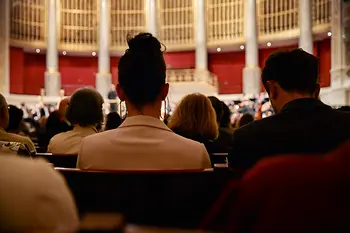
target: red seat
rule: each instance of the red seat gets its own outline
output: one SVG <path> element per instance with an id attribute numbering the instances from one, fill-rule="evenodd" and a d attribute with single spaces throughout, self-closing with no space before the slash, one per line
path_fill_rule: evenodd
<path id="1" fill-rule="evenodd" d="M 202 227 L 223 230 L 227 232 L 262 233 L 292 233 L 296 232 L 300 233 L 321 232 L 333 233 L 338 232 L 350 232 L 350 142 L 344 145 L 326 156 L 282 156 L 265 159 L 259 163 L 245 175 L 238 186 L 229 186 L 224 194 L 223 200 L 217 203 L 215 215 L 207 218 Z M 227 213 L 222 221 L 217 226 L 217 218 L 223 213 Z M 226 210 L 229 205 L 229 212 Z"/>

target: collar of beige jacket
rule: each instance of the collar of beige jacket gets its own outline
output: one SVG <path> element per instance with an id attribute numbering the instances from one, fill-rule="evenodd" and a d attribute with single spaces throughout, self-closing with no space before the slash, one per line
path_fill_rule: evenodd
<path id="1" fill-rule="evenodd" d="M 142 115 L 136 115 L 138 116 L 127 117 L 124 121 L 119 127 L 120 128 L 136 126 L 145 126 L 157 128 L 165 130 L 172 132 L 162 121 L 156 118 L 148 116 Z"/>

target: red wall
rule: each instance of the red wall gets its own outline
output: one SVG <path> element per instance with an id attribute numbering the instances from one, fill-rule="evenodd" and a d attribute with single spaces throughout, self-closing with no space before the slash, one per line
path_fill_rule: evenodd
<path id="1" fill-rule="evenodd" d="M 330 80 L 331 58 L 331 41 L 332 40 L 328 39 L 323 41 L 317 42 L 317 53 L 316 55 L 319 59 L 320 73 L 319 78 L 320 76 L 320 81 L 321 87 L 326 87 L 330 86 Z"/>
<path id="2" fill-rule="evenodd" d="M 95 78 L 98 71 L 98 57 L 80 57 L 60 56 L 59 61 L 59 70 L 61 74 L 61 84 L 67 95 L 71 95 L 76 89 L 86 86 L 90 86 L 95 87 Z"/>
<path id="3" fill-rule="evenodd" d="M 110 59 L 110 63 L 112 78 L 112 83 L 117 84 L 118 82 L 118 65 L 120 57 L 111 57 Z"/>
<path id="4" fill-rule="evenodd" d="M 44 86 L 44 76 L 46 68 L 46 59 L 45 55 L 24 53 L 24 74 L 23 78 L 24 86 L 24 92 L 25 94 L 36 95 L 40 95 L 40 89 L 45 87 Z"/>
<path id="5" fill-rule="evenodd" d="M 219 53 L 209 54 L 209 63 L 208 67 L 210 71 L 218 76 L 219 90 L 219 94 L 231 94 L 242 93 L 242 71 L 245 65 L 245 55 L 244 51 L 239 51 L 241 52 Z"/>
<path id="6" fill-rule="evenodd" d="M 24 49 L 11 47 L 10 50 L 10 93 L 17 94 L 23 94 L 24 92 L 23 70 L 24 66 L 24 55 L 23 50 Z"/>
<path id="7" fill-rule="evenodd" d="M 24 53 L 22 49 L 10 47 L 10 92 L 16 94 L 39 94 L 40 88 L 44 87 L 45 55 Z M 242 72 L 245 65 L 245 55 L 244 51 L 221 53 L 208 54 L 208 64 L 209 70 L 218 76 L 220 94 L 233 94 L 242 92 Z M 95 86 L 95 76 L 98 70 L 98 57 L 82 57 L 60 56 L 59 66 L 59 70 L 61 74 L 62 86 L 68 95 L 72 93 L 77 88 L 85 86 Z M 331 51 L 330 44 L 330 39 L 325 40 L 314 43 L 314 54 L 320 59 L 320 82 L 322 87 L 330 86 Z M 195 51 L 188 51 L 186 52 L 169 52 L 164 54 L 166 62 L 169 68 L 177 69 L 184 68 L 195 68 Z M 262 68 L 266 60 L 270 54 L 282 49 L 292 49 L 297 48 L 297 45 L 280 48 L 273 48 L 261 49 L 259 52 L 259 64 Z M 118 75 L 118 67 L 119 57 L 111 57 L 111 70 L 113 83 L 117 83 Z"/>
<path id="8" fill-rule="evenodd" d="M 187 51 L 185 52 L 172 52 L 164 53 L 164 58 L 166 62 L 168 68 L 174 69 L 189 68 L 195 68 L 195 52 L 193 51 Z"/>

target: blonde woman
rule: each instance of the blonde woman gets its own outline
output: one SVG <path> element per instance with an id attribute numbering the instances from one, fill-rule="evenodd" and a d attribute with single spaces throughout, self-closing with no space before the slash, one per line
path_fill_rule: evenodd
<path id="1" fill-rule="evenodd" d="M 207 97 L 203 95 L 198 93 L 194 93 L 184 97 L 175 110 L 175 111 L 169 120 L 168 127 L 178 134 L 184 137 L 203 143 L 206 147 L 210 154 L 210 146 L 214 140 L 218 137 L 218 126 L 216 114 L 214 109 L 210 101 Z"/>

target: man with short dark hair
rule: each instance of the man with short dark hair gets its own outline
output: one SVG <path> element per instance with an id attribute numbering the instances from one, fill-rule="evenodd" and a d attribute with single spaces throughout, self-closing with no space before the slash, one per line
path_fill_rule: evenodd
<path id="1" fill-rule="evenodd" d="M 279 154 L 287 154 L 291 153 L 295 154 L 304 153 L 308 154 L 328 152 L 350 138 L 350 114 L 346 112 L 337 111 L 326 105 L 319 100 L 320 86 L 318 80 L 318 61 L 316 57 L 300 49 L 280 52 L 271 55 L 266 62 L 262 74 L 262 80 L 276 114 L 270 117 L 253 122 L 241 128 L 234 131 L 231 150 L 228 158 L 230 167 L 240 171 L 244 171 L 252 167 L 256 162 L 265 157 L 272 156 Z"/>

